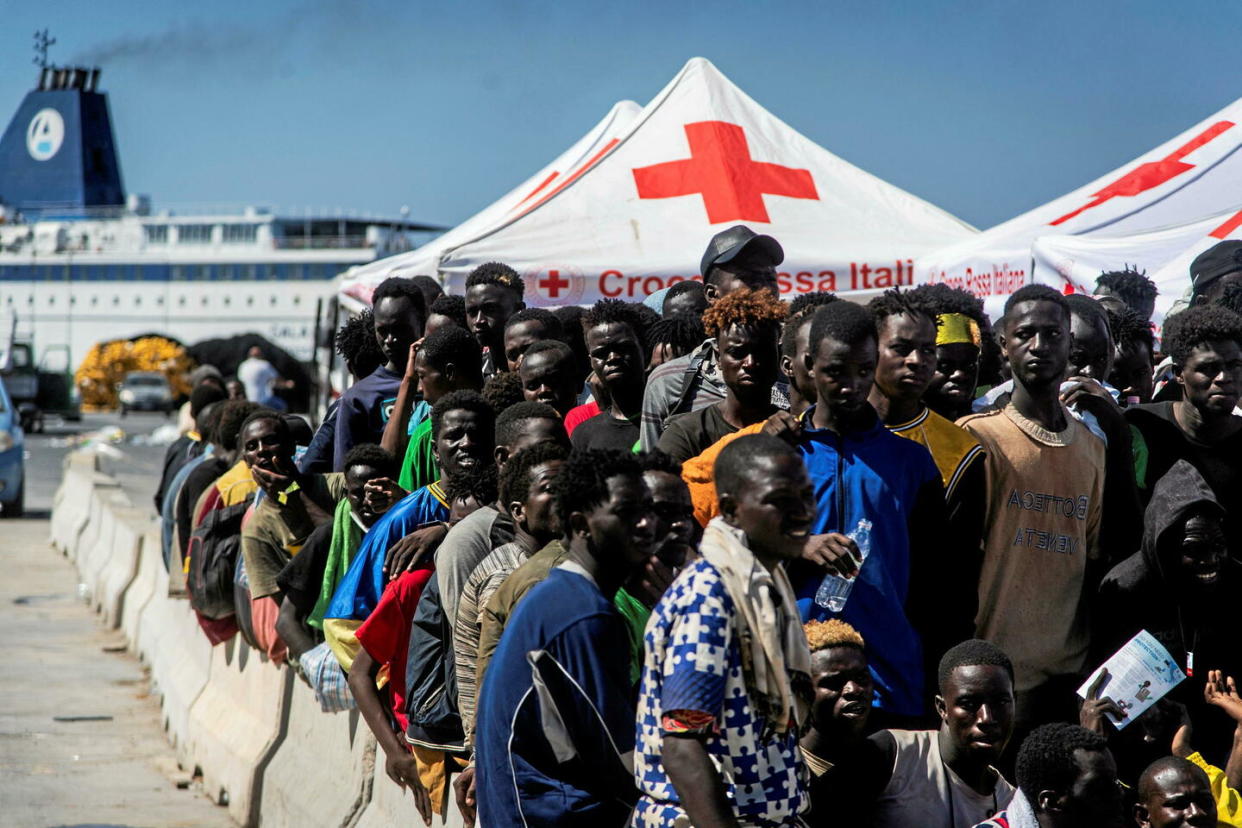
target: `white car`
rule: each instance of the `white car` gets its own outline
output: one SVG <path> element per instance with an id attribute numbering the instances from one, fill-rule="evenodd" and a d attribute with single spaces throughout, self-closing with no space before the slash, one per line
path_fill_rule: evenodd
<path id="1" fill-rule="evenodd" d="M 176 407 L 172 390 L 164 374 L 157 372 L 130 372 L 118 386 L 118 395 L 121 417 L 126 416 L 129 411 L 139 410 L 144 411 L 163 411 L 167 416 Z"/>

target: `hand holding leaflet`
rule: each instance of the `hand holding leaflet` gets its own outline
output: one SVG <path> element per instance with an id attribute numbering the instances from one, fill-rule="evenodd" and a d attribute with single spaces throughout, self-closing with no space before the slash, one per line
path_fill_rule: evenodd
<path id="1" fill-rule="evenodd" d="M 1151 634 L 1144 630 L 1137 634 L 1090 676 L 1078 690 L 1078 695 L 1087 701 L 1083 708 L 1090 706 L 1101 717 L 1107 717 L 1120 731 L 1185 679 L 1185 675 L 1167 651 Z"/>

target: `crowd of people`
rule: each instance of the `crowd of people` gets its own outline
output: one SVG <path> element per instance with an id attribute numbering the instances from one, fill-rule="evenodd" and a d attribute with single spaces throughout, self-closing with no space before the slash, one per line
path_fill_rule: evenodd
<path id="1" fill-rule="evenodd" d="M 356 708 L 376 737 L 388 776 L 408 792 L 425 822 L 454 808 L 481 826 L 823 826 L 1056 828 L 1242 825 L 1242 647 L 1234 641 L 1227 598 L 1242 582 L 1242 242 L 1224 241 L 1194 260 L 1191 292 L 1154 335 L 1155 285 L 1133 266 L 1101 275 L 1094 298 L 1029 284 L 1011 295 L 995 321 L 972 294 L 938 284 L 885 292 L 864 305 L 824 292 L 779 299 L 780 243 L 740 225 L 714 235 L 700 261 L 701 280 L 684 280 L 638 304 L 606 298 L 589 307 L 526 308 L 522 277 L 500 262 L 478 266 L 455 297 L 428 277 L 390 278 L 375 288 L 372 309 L 348 320 L 334 342 L 354 380 L 314 432 L 303 418 L 236 398 L 205 374 L 190 396 L 194 428 L 170 448 L 160 498 L 167 562 L 213 644 L 238 635 L 307 682 L 326 713 Z M 1164 647 L 1187 678 L 1137 718 L 1110 696 L 1106 673 L 1078 694 L 1098 666 L 1144 629 Z"/>

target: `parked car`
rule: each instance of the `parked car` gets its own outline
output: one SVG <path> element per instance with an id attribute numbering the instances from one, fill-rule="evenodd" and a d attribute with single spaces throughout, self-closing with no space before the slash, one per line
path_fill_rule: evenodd
<path id="1" fill-rule="evenodd" d="M 9 395 L 1 378 L 0 381 L 0 517 L 20 517 L 24 512 L 24 433 L 21 426 L 20 416 Z"/>
<path id="2" fill-rule="evenodd" d="M 164 374 L 156 372 L 129 372 L 118 387 L 118 396 L 121 416 L 125 416 L 130 411 L 163 411 L 166 415 L 176 408 L 173 393 L 170 384 Z"/>

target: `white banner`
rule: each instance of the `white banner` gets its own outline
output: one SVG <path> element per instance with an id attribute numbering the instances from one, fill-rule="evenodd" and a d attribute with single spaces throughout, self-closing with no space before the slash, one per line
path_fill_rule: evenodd
<path id="1" fill-rule="evenodd" d="M 976 234 L 974 229 L 941 210 L 839 159 L 768 113 L 705 60 L 696 57 L 625 127 L 609 133 L 575 166 L 515 200 L 516 190 L 488 211 L 493 225 L 468 234 L 452 230 L 453 244 L 435 244 L 436 268 L 449 291 L 461 294 L 468 272 L 488 260 L 508 263 L 526 278 L 528 305 L 587 304 L 608 296 L 634 301 L 680 280 L 700 278 L 697 264 L 712 235 L 739 222 L 779 240 L 787 255 L 778 277 L 785 296 L 821 290 L 864 296 L 891 287 L 912 285 L 914 258 Z M 371 287 L 403 261 L 428 261 L 420 250 L 352 273 L 355 292 Z"/>
<path id="2" fill-rule="evenodd" d="M 1204 217 L 1237 209 L 1242 189 L 1242 104 L 1241 99 L 1136 160 L 1064 196 L 985 231 L 971 239 L 919 258 L 915 263 L 919 282 L 941 282 L 968 289 L 985 300 L 990 312 L 997 313 L 1005 298 L 1021 285 L 1031 281 L 1032 243 L 1041 236 L 1122 237 L 1192 223 Z"/>

